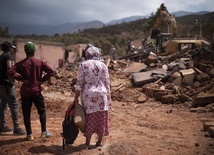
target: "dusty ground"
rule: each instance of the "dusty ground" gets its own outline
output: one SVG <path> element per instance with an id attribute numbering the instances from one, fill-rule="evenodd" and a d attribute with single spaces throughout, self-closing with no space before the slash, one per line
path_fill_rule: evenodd
<path id="1" fill-rule="evenodd" d="M 33 108 L 32 117 L 32 122 L 33 134 L 36 139 L 33 141 L 26 141 L 24 136 L 16 136 L 11 133 L 1 134 L 0 137 L 0 155 L 14 155 L 18 154 L 22 155 L 35 154 L 39 154 L 43 155 L 48 154 L 62 155 L 66 154 L 91 155 L 109 155 L 107 154 L 116 155 L 141 155 L 145 154 L 150 155 L 197 155 L 209 155 L 214 154 L 214 139 L 206 136 L 208 134 L 203 131 L 203 124 L 202 120 L 205 118 L 214 118 L 214 112 L 202 113 L 191 113 L 187 105 L 182 104 L 172 105 L 167 105 L 149 100 L 146 102 L 141 104 L 137 104 L 133 102 L 121 102 L 113 101 L 113 108 L 110 112 L 110 135 L 104 139 L 102 147 L 86 150 L 83 144 L 85 140 L 82 133 L 80 132 L 74 144 L 65 148 L 63 151 L 62 146 L 62 138 L 60 134 L 62 131 L 62 123 L 66 109 L 73 99 L 73 95 L 69 93 L 62 94 L 54 91 L 44 91 L 47 109 L 47 128 L 54 134 L 51 138 L 43 140 L 44 139 L 39 138 L 40 134 L 40 126 L 35 108 Z M 96 135 L 94 135 L 90 144 L 94 145 L 96 141 Z M 20 123 L 23 128 L 23 124 L 22 115 L 20 115 Z M 12 126 L 10 117 L 8 119 L 8 125 Z M 9 117 L 9 109 L 7 113 Z"/>

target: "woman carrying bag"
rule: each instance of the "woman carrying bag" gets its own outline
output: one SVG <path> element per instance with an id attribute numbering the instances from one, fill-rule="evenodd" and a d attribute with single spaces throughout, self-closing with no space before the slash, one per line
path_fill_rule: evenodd
<path id="1" fill-rule="evenodd" d="M 107 66 L 102 62 L 100 60 L 100 50 L 96 47 L 92 46 L 85 51 L 86 61 L 84 61 L 79 65 L 77 82 L 76 86 L 74 103 L 78 103 L 79 95 L 82 104 L 86 113 L 85 121 L 85 126 L 84 135 L 86 138 L 86 146 L 89 147 L 91 138 L 95 132 L 98 136 L 98 141 L 96 142 L 96 146 L 101 146 L 103 136 L 109 135 L 108 120 L 108 111 L 111 107 L 110 81 L 108 70 Z"/>

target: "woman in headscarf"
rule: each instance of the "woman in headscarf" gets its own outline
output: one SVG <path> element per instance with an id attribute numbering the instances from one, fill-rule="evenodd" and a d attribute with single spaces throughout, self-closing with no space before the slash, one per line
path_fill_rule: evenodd
<path id="1" fill-rule="evenodd" d="M 86 138 L 86 143 L 85 143 L 89 148 L 91 137 L 95 132 L 98 136 L 98 141 L 96 142 L 96 146 L 101 146 L 101 144 L 103 136 L 107 136 L 109 134 L 108 121 L 108 111 L 111 107 L 110 81 L 108 70 L 107 66 L 102 62 L 100 60 L 100 52 L 98 48 L 93 46 L 92 46 L 85 51 L 86 61 L 82 62 L 79 66 L 78 70 L 77 85 L 76 83 L 75 97 L 74 102 L 77 103 L 78 101 L 79 96 L 80 96 L 82 104 L 86 112 L 86 125 L 84 133 L 84 135 Z"/>

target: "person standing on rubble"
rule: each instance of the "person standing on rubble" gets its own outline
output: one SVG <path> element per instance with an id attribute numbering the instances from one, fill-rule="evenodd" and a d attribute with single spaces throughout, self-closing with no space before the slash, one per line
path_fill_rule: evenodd
<path id="1" fill-rule="evenodd" d="M 12 78 L 7 75 L 7 71 L 11 68 L 13 63 L 13 59 L 12 55 L 16 47 L 11 44 L 12 43 L 8 41 L 4 41 L 6 42 L 2 43 L 2 48 L 3 52 L 0 57 L 0 132 L 8 132 L 13 130 L 14 135 L 15 134 L 22 135 L 27 133 L 19 127 L 18 114 L 19 106 L 18 108 L 18 103 L 16 97 L 14 82 Z M 9 128 L 6 124 L 5 115 L 7 108 L 7 104 L 9 107 L 11 112 L 13 123 L 14 129 Z"/>
<path id="2" fill-rule="evenodd" d="M 128 52 L 126 53 L 132 52 L 132 39 L 129 39 L 128 42 Z"/>
<path id="3" fill-rule="evenodd" d="M 86 125 L 84 135 L 86 138 L 86 145 L 88 149 L 89 147 L 91 138 L 94 133 L 98 134 L 98 140 L 96 143 L 96 147 L 101 146 L 103 136 L 109 135 L 108 122 L 108 110 L 110 110 L 111 106 L 110 80 L 107 66 L 102 62 L 100 60 L 100 50 L 96 47 L 92 46 L 86 50 L 86 60 L 79 65 L 77 81 L 75 93 L 74 103 L 78 103 L 78 99 L 80 95 L 81 102 L 85 110 L 86 114 Z"/>
<path id="4" fill-rule="evenodd" d="M 38 112 L 41 125 L 41 138 L 46 138 L 51 136 L 52 134 L 46 130 L 46 111 L 44 102 L 44 98 L 41 92 L 42 90 L 41 84 L 51 78 L 54 74 L 55 73 L 53 69 L 45 62 L 34 57 L 36 49 L 36 47 L 32 42 L 28 42 L 24 45 L 24 49 L 26 54 L 26 58 L 22 60 L 17 63 L 12 67 L 9 69 L 8 74 L 17 80 L 23 82 L 20 92 L 21 98 L 22 109 L 25 127 L 27 132 L 27 139 L 31 141 L 31 140 L 35 140 L 32 134 L 31 123 L 31 119 L 30 119 L 32 103 L 34 103 L 35 107 L 36 107 Z"/>
<path id="5" fill-rule="evenodd" d="M 145 49 L 146 53 L 146 57 L 147 59 L 152 51 L 152 43 L 151 43 L 149 44 L 148 45 L 146 51 Z"/>
<path id="6" fill-rule="evenodd" d="M 112 46 L 109 53 L 110 53 L 110 57 L 112 60 L 116 60 L 116 49 L 112 44 Z"/>

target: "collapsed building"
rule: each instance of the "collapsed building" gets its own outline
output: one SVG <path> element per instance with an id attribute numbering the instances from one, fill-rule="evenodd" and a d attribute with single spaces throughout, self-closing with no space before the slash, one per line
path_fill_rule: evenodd
<path id="1" fill-rule="evenodd" d="M 139 104 L 149 101 L 155 101 L 161 104 L 181 104 L 189 107 L 191 112 L 203 111 L 206 112 L 214 112 L 214 52 L 209 48 L 204 47 L 192 49 L 186 47 L 175 53 L 165 56 L 159 56 L 152 52 L 145 56 L 145 51 L 135 51 L 119 58 L 113 61 L 108 56 L 104 56 L 102 59 L 107 66 L 108 66 L 111 79 L 111 92 L 113 101 L 132 102 Z M 74 94 L 77 75 L 77 67 L 81 60 L 81 51 L 85 48 L 85 44 L 64 47 L 64 44 L 41 42 L 36 42 L 37 48 L 38 46 L 36 57 L 45 61 L 58 71 L 58 74 L 53 77 L 51 85 L 47 84 L 44 84 L 44 91 L 57 91 L 57 92 Z M 25 54 L 23 50 L 25 40 L 19 40 L 16 42 L 17 52 L 16 50 L 15 60 L 18 61 L 24 58 Z M 65 64 L 65 60 L 69 61 L 72 65 L 77 66 L 68 69 Z M 19 89 L 19 84 L 17 84 L 17 89 Z"/>
<path id="2" fill-rule="evenodd" d="M 86 46 L 86 44 L 78 44 L 65 46 L 65 44 L 63 43 L 54 42 L 42 41 L 35 40 L 29 39 L 22 39 L 18 38 L 14 39 L 10 38 L 0 38 L 0 44 L 7 40 L 8 41 L 9 41 L 15 45 L 16 47 L 15 51 L 13 54 L 14 62 L 17 62 L 25 58 L 26 56 L 24 50 L 24 46 L 26 42 L 31 41 L 37 46 L 35 57 L 44 61 L 45 62 L 54 69 L 62 68 L 65 67 L 69 67 L 75 63 L 75 61 L 80 60 L 82 55 L 82 48 L 83 50 Z M 0 51 L 0 55 L 2 53 L 1 49 Z"/>

